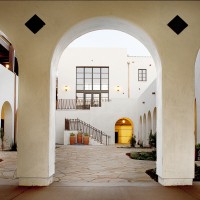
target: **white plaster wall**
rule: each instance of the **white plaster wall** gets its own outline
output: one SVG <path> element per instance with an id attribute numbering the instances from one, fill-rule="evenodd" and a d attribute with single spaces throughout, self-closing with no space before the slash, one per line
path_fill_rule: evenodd
<path id="1" fill-rule="evenodd" d="M 63 53 L 60 59 L 58 67 L 58 99 L 75 99 L 76 95 L 76 66 L 109 66 L 109 95 L 110 99 L 117 98 L 128 98 L 128 83 L 129 85 L 130 95 L 130 98 L 138 98 L 145 90 L 156 77 L 156 70 L 154 62 L 151 57 L 133 57 L 127 56 L 127 50 L 120 48 L 66 48 Z M 138 81 L 138 69 L 147 69 L 147 81 Z M 64 89 L 64 85 L 69 87 L 69 91 L 67 93 Z M 118 92 L 115 91 L 116 86 L 120 86 L 120 91 Z M 129 66 L 129 83 L 128 82 L 128 63 L 130 63 Z"/>
<path id="2" fill-rule="evenodd" d="M 127 50 L 119 48 L 66 48 L 60 59 L 58 69 L 58 99 L 75 99 L 76 93 L 76 66 L 109 66 L 109 97 L 112 102 L 103 103 L 102 107 L 98 108 L 95 107 L 90 109 L 90 111 L 78 110 L 56 111 L 56 143 L 63 143 L 64 123 L 64 118 L 78 118 L 101 130 L 110 136 L 110 143 L 114 145 L 114 129 L 116 121 L 120 118 L 127 117 L 133 121 L 134 125 L 134 131 L 138 140 L 138 104 L 137 102 L 139 97 L 156 78 L 156 71 L 152 57 L 133 57 L 127 56 Z M 147 81 L 138 81 L 138 69 L 147 69 Z M 120 86 L 120 91 L 116 93 L 115 86 Z M 67 85 L 69 87 L 69 91 L 65 91 L 63 87 Z M 148 93 L 145 97 L 144 93 L 142 98 L 148 98 Z M 128 83 L 130 93 L 128 99 Z M 147 113 L 151 107 L 146 110 Z M 148 103 L 155 105 L 154 101 L 153 103 Z M 128 74 L 129 76 L 129 84 L 128 81 Z M 129 68 L 129 75 L 128 72 L 128 66 Z"/>
<path id="3" fill-rule="evenodd" d="M 109 92 L 110 98 L 127 98 L 128 93 L 127 92 L 128 84 L 127 73 L 128 75 L 127 60 L 127 53 L 126 49 L 104 48 L 66 48 L 61 56 L 60 61 L 58 67 L 58 99 L 76 99 L 76 66 L 95 66 L 99 67 L 105 66 L 109 66 L 109 87 L 110 91 Z M 120 86 L 121 90 L 120 92 L 116 92 L 115 89 L 116 86 Z M 69 86 L 69 91 L 67 92 L 64 91 L 64 86 Z"/>
<path id="4" fill-rule="evenodd" d="M 148 87 L 156 78 L 156 68 L 153 60 L 152 57 L 134 56 L 128 56 L 127 58 L 129 63 L 130 83 L 130 98 L 138 98 Z M 138 69 L 147 69 L 147 81 L 138 81 Z"/>
<path id="5" fill-rule="evenodd" d="M 197 117 L 197 143 L 200 143 L 200 120 L 199 122 L 200 118 L 200 52 L 199 50 L 197 57 L 195 65 L 195 95 L 196 101 Z"/>
<path id="6" fill-rule="evenodd" d="M 145 113 L 146 117 L 146 132 L 143 128 L 142 133 L 143 143 L 145 146 L 148 145 L 148 138 L 149 134 L 148 125 L 148 113 L 150 110 L 151 116 L 151 127 L 153 127 L 154 120 L 153 119 L 153 111 L 156 106 L 156 80 L 154 80 L 149 86 L 141 95 L 138 100 L 138 123 L 139 125 L 140 117 L 141 115 L 142 117 L 142 124 L 144 124 L 143 118 Z M 152 94 L 152 92 L 155 92 L 155 94 Z"/>
<path id="7" fill-rule="evenodd" d="M 9 120 L 11 120 L 11 126 L 12 128 L 5 129 L 5 138 L 7 141 L 7 143 L 11 143 L 13 139 L 14 135 L 14 97 L 14 74 L 10 71 L 0 64 L 0 117 L 1 115 L 2 107 L 5 102 L 7 102 L 10 104 L 12 113 L 11 116 L 12 116 L 10 119 L 10 117 L 6 115 L 5 117 L 5 121 L 6 123 L 6 119 Z M 5 123 L 5 125 L 10 127 L 10 124 Z"/>
<path id="8" fill-rule="evenodd" d="M 124 117 L 129 118 L 131 119 L 134 125 L 134 133 L 138 133 L 138 128 L 136 123 L 137 121 L 138 115 L 137 106 L 137 102 L 132 99 L 126 99 L 122 98 L 124 99 L 114 99 L 110 102 L 104 102 L 101 107 L 93 107 L 92 106 L 90 110 L 69 110 L 65 111 L 57 110 L 56 113 L 56 143 L 63 144 L 64 138 L 64 124 L 65 118 L 74 119 L 78 118 L 87 123 L 88 123 L 98 129 L 99 129 L 105 133 L 110 136 L 109 143 L 110 144 L 114 144 L 115 142 L 115 124 L 117 120 Z"/>

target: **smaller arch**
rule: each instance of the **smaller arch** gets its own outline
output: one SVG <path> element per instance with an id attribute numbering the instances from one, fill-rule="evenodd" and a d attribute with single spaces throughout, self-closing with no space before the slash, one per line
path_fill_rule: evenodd
<path id="1" fill-rule="evenodd" d="M 149 110 L 148 115 L 148 136 L 152 130 L 152 125 L 151 112 Z"/>
<path id="2" fill-rule="evenodd" d="M 157 132 L 157 108 L 155 107 L 153 111 L 153 131 L 152 129 L 153 134 Z"/>
<path id="3" fill-rule="evenodd" d="M 140 116 L 139 125 L 139 140 L 142 141 L 142 116 Z"/>
<path id="4" fill-rule="evenodd" d="M 149 133 L 152 129 L 152 125 L 151 112 L 149 110 L 148 115 L 148 131 Z"/>
<path id="5" fill-rule="evenodd" d="M 4 135 L 5 133 L 4 140 L 4 147 L 6 148 L 10 148 L 11 145 L 13 140 L 14 135 L 13 118 L 13 113 L 11 105 L 8 101 L 5 101 L 2 106 L 1 111 L 1 128 L 5 129 L 4 130 Z"/>
<path id="6" fill-rule="evenodd" d="M 134 134 L 134 125 L 131 119 L 125 117 L 123 118 L 118 119 L 116 123 L 115 124 L 115 143 L 122 144 L 129 144 L 131 138 Z"/>
<path id="7" fill-rule="evenodd" d="M 144 114 L 143 117 L 143 132 L 142 137 L 143 145 L 147 145 L 147 140 L 146 142 L 147 139 L 147 135 L 146 130 L 147 132 L 146 125 L 146 114 Z"/>

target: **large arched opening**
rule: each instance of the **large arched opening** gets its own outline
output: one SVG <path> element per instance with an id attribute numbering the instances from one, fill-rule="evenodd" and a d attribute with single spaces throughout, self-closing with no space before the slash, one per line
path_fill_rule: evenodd
<path id="1" fill-rule="evenodd" d="M 119 18 L 111 17 L 98 17 L 83 21 L 78 24 L 74 26 L 68 31 L 64 35 L 58 43 L 54 52 L 51 64 L 50 81 L 50 109 L 49 128 L 50 142 L 52 147 L 56 146 L 55 145 L 55 118 L 56 96 L 56 73 L 58 64 L 61 56 L 65 48 L 74 40 L 82 35 L 92 31 L 105 29 L 116 30 L 124 32 L 134 37 L 144 44 L 149 51 L 153 58 L 157 71 L 157 90 L 156 94 L 157 102 L 159 102 L 158 107 L 162 107 L 162 75 L 161 64 L 159 56 L 155 46 L 151 38 L 141 29 L 132 23 L 128 21 Z M 51 164 L 55 159 L 55 148 L 51 148 L 49 153 L 51 156 Z M 161 115 L 162 109 L 159 109 L 160 121 L 159 129 L 159 133 L 162 134 L 162 120 Z M 50 168 L 50 171 L 54 171 L 55 167 L 53 163 Z"/>
<path id="2" fill-rule="evenodd" d="M 17 142 L 16 140 L 17 130 L 17 119 L 18 97 L 18 61 L 17 59 L 15 50 L 13 45 L 8 37 L 0 30 L 0 89 L 1 93 L 0 98 L 0 109 L 2 106 L 2 110 L 1 112 L 2 118 L 0 124 L 1 127 L 4 128 L 5 136 L 9 149 L 11 147 L 11 143 L 13 144 Z"/>

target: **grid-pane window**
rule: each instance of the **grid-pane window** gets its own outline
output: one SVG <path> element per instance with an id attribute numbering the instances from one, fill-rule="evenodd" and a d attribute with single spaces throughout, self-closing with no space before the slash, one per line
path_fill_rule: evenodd
<path id="1" fill-rule="evenodd" d="M 147 69 L 138 69 L 138 81 L 147 81 Z"/>
<path id="2" fill-rule="evenodd" d="M 82 99 L 85 103 L 91 101 L 91 102 L 95 102 L 94 105 L 97 105 L 97 102 L 99 102 L 98 106 L 99 105 L 101 105 L 101 101 L 105 100 L 105 101 L 109 99 L 109 68 L 107 67 L 77 67 L 76 70 L 76 91 L 77 95 L 76 96 L 77 100 L 81 100 Z"/>

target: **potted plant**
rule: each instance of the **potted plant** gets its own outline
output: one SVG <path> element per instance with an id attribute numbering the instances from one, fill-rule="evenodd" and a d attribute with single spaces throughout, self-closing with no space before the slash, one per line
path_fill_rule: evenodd
<path id="1" fill-rule="evenodd" d="M 149 146 L 155 148 L 156 148 L 156 133 L 153 134 L 151 130 L 150 132 L 149 137 Z"/>
<path id="2" fill-rule="evenodd" d="M 195 147 L 195 161 L 198 161 L 200 158 L 200 144 L 196 144 Z"/>
<path id="3" fill-rule="evenodd" d="M 70 133 L 70 145 L 74 145 L 76 140 L 75 134 L 73 133 L 74 132 Z"/>
<path id="4" fill-rule="evenodd" d="M 130 141 L 130 146 L 133 147 L 135 147 L 136 143 L 136 138 L 135 134 L 132 138 L 131 136 L 129 143 Z"/>
<path id="5" fill-rule="evenodd" d="M 78 144 L 82 144 L 82 138 L 83 140 L 82 134 L 83 136 L 82 132 L 78 132 L 77 137 L 77 142 Z"/>
<path id="6" fill-rule="evenodd" d="M 83 141 L 84 145 L 88 145 L 89 143 L 89 134 L 88 133 L 84 133 Z"/>

